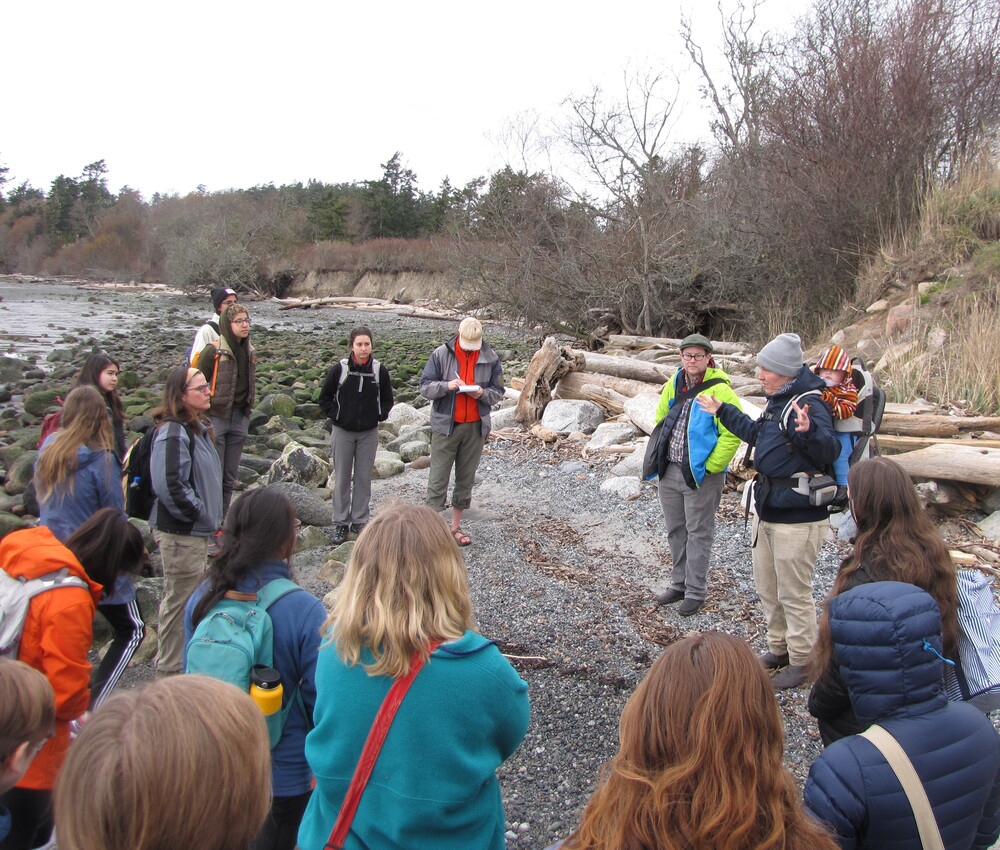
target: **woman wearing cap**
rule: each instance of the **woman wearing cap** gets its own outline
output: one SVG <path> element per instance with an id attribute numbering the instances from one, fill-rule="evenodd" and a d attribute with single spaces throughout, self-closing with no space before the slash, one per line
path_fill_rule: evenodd
<path id="1" fill-rule="evenodd" d="M 454 466 L 455 480 L 452 496 L 451 532 L 459 546 L 468 546 L 472 540 L 461 528 L 462 514 L 470 507 L 472 487 L 485 440 L 490 430 L 490 410 L 504 395 L 502 369 L 496 353 L 482 338 L 482 324 L 477 320 L 468 316 L 460 323 L 457 336 L 435 349 L 424 368 L 420 382 L 420 393 L 432 401 L 431 424 L 432 429 L 431 456 L 426 504 L 439 512 L 445 508 L 448 481 Z"/>
<path id="2" fill-rule="evenodd" d="M 159 648 L 156 664 L 158 674 L 169 675 L 181 672 L 184 637 L 183 614 L 187 599 L 202 579 L 207 568 L 208 542 L 220 527 L 222 520 L 222 472 L 211 426 L 205 417 L 210 406 L 209 384 L 203 373 L 186 365 L 172 369 L 165 383 L 161 405 L 152 414 L 158 428 L 153 444 L 150 461 L 153 491 L 156 497 L 149 522 L 161 553 L 164 581 L 159 613 Z"/>
<path id="3" fill-rule="evenodd" d="M 242 304 L 234 303 L 224 308 L 220 316 L 220 339 L 215 343 L 206 346 L 198 358 L 197 367 L 205 376 L 210 386 L 210 416 L 214 433 L 215 444 L 223 471 L 223 515 L 228 511 L 234 489 L 238 489 L 237 476 L 241 457 L 249 426 L 249 416 L 254 404 L 256 360 L 254 347 L 249 340 L 251 321 L 246 309 Z"/>

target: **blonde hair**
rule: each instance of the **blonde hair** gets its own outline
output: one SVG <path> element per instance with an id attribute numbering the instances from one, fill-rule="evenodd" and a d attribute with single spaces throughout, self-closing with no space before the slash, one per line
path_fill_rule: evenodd
<path id="1" fill-rule="evenodd" d="M 69 495 L 73 494 L 78 462 L 77 453 L 82 446 L 110 451 L 114 444 L 114 437 L 106 402 L 99 390 L 91 385 L 82 385 L 72 389 L 66 398 L 60 421 L 60 427 L 55 436 L 39 456 L 35 472 L 35 480 L 39 501 L 46 501 L 56 490 L 65 487 Z"/>
<path id="2" fill-rule="evenodd" d="M 0 768 L 23 742 L 37 744 L 55 731 L 55 698 L 53 688 L 43 673 L 22 662 L 0 657 Z"/>
<path id="3" fill-rule="evenodd" d="M 369 675 L 386 675 L 397 679 L 407 674 L 414 651 L 426 658 L 431 640 L 457 640 L 474 624 L 465 565 L 444 520 L 429 507 L 398 504 L 386 508 L 364 529 L 354 548 L 332 610 L 323 628 L 335 643 L 338 655 L 348 665 L 358 664 L 365 647 L 374 655 L 374 663 L 364 665 Z"/>
<path id="4" fill-rule="evenodd" d="M 60 849 L 67 850 L 246 850 L 259 832 L 270 808 L 270 748 L 263 715 L 250 696 L 228 683 L 195 674 L 161 679 L 141 689 L 116 693 L 94 714 L 70 749 L 56 781 L 55 814 Z"/>

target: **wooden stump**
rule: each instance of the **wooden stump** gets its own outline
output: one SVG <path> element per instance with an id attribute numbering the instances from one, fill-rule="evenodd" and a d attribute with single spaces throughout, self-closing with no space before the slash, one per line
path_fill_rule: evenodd
<path id="1" fill-rule="evenodd" d="M 582 368 L 582 360 L 569 347 L 560 347 L 555 337 L 547 337 L 538 351 L 533 356 L 525 375 L 524 384 L 517 406 L 515 421 L 529 426 L 539 421 L 546 405 L 552 398 L 552 390 L 558 380 L 568 372 Z"/>

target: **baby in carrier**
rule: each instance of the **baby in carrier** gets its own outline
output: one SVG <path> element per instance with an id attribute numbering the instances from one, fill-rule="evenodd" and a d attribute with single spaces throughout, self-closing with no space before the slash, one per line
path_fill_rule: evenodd
<path id="1" fill-rule="evenodd" d="M 827 385 L 822 391 L 822 397 L 831 410 L 834 421 L 854 417 L 858 402 L 858 391 L 851 378 L 852 371 L 849 355 L 837 345 L 832 345 L 821 354 L 813 370 Z M 837 430 L 837 437 L 841 444 L 841 451 L 834 463 L 834 471 L 838 487 L 838 498 L 842 487 L 845 496 L 849 461 L 854 445 L 851 433 Z"/>

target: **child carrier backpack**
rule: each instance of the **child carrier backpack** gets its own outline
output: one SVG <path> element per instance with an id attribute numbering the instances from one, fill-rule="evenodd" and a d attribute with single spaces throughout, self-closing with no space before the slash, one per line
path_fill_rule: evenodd
<path id="1" fill-rule="evenodd" d="M 302 588 L 289 579 L 279 578 L 267 582 L 258 593 L 228 592 L 198 623 L 185 649 L 185 672 L 205 675 L 233 684 L 245 692 L 249 691 L 252 671 L 255 666 L 273 667 L 273 625 L 267 610 L 279 599 Z M 272 749 L 280 740 L 289 709 L 298 698 L 300 704 L 299 683 L 294 683 L 294 691 L 281 710 L 265 716 Z"/>
<path id="2" fill-rule="evenodd" d="M 148 521 L 156 498 L 153 488 L 150 464 L 153 445 L 158 428 L 153 426 L 131 445 L 123 461 L 125 472 L 123 479 L 124 489 L 125 512 L 127 516 Z M 193 437 L 189 428 L 185 427 L 189 443 L 188 448 L 192 455 L 194 450 Z M 162 421 L 180 421 L 167 418 Z M 193 463 L 191 473 L 193 474 Z"/>
<path id="3" fill-rule="evenodd" d="M 885 393 L 876 383 L 874 378 L 861 357 L 855 356 L 850 360 L 852 381 L 858 392 L 858 401 L 854 416 L 834 421 L 835 431 L 850 433 L 854 445 L 847 465 L 852 466 L 860 459 L 881 454 L 876 435 L 882 420 L 886 403 Z"/>
<path id="4" fill-rule="evenodd" d="M 0 570 L 0 656 L 17 660 L 24 625 L 31 600 L 39 594 L 61 587 L 79 587 L 89 591 L 89 585 L 83 579 L 71 574 L 66 567 L 56 571 L 31 579 L 10 576 L 6 571 Z"/>

